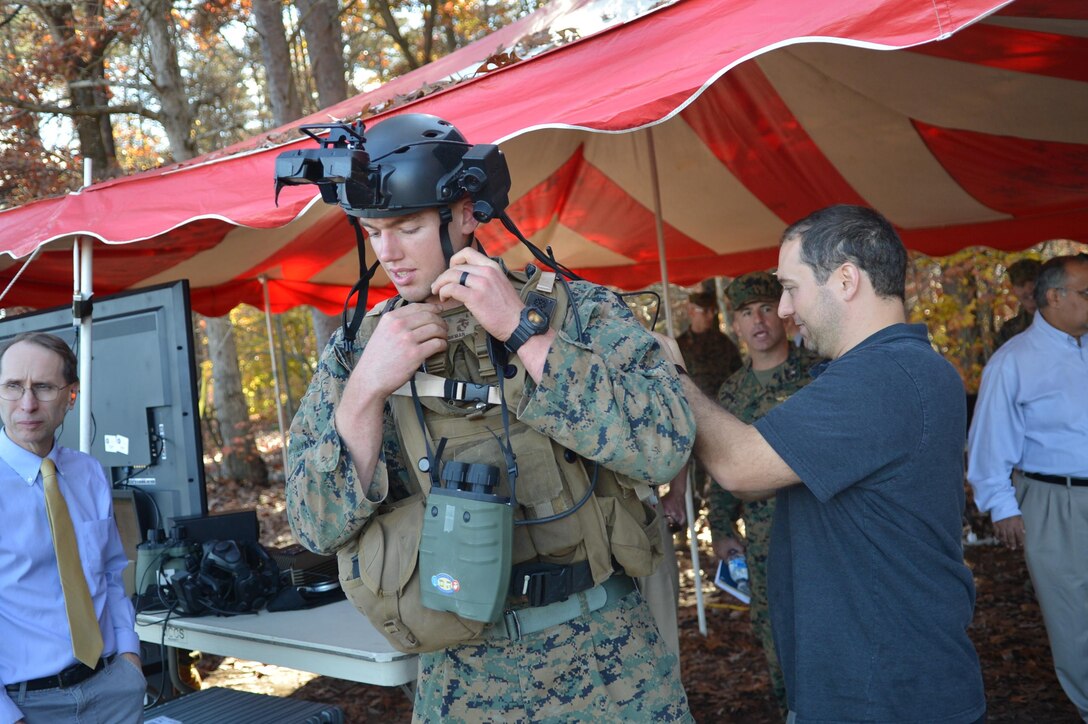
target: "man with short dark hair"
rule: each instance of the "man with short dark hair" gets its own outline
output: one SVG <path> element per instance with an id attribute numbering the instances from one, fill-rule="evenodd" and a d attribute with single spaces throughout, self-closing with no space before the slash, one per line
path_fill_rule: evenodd
<path id="1" fill-rule="evenodd" d="M 133 607 L 125 595 L 121 575 L 127 563 L 112 512 L 111 487 L 100 464 L 88 455 L 56 445 L 53 437 L 78 395 L 75 356 L 60 338 L 40 332 L 15 337 L 0 350 L 0 484 L 5 490 L 0 510 L 0 676 L 0 721 L 51 724 L 85 722 L 141 722 L 145 683 L 139 658 Z"/>
<path id="2" fill-rule="evenodd" d="M 737 277 L 726 289 L 726 296 L 733 311 L 732 320 L 734 332 L 747 348 L 748 361 L 721 385 L 716 396 L 720 405 L 743 422 L 751 424 L 811 381 L 809 371 L 821 358 L 809 350 L 791 344 L 778 309 L 782 288 L 772 273 L 754 272 Z M 744 518 L 744 548 L 748 566 L 751 597 L 749 612 L 753 631 L 763 648 L 768 663 L 773 693 L 783 711 L 787 708 L 785 684 L 774 647 L 766 590 L 767 568 L 775 503 L 774 499 L 741 501 L 720 486 L 712 486 L 709 498 L 709 522 L 716 556 L 723 561 L 742 546 L 734 537 L 734 521 Z"/>
<path id="3" fill-rule="evenodd" d="M 1037 308 L 1034 296 L 1036 281 L 1042 265 L 1037 259 L 1025 258 L 1017 261 L 1009 265 L 1007 272 L 1012 292 L 1020 304 L 1020 308 L 1017 314 L 1004 322 L 996 332 L 994 349 L 999 348 L 1012 337 L 1024 331 L 1031 323 Z"/>
<path id="4" fill-rule="evenodd" d="M 1088 614 L 1086 610 L 1088 583 L 1088 347 L 1088 255 L 1054 257 L 1043 265 L 1035 283 L 1036 314 L 1030 326 L 997 351 L 984 369 L 976 410 L 968 441 L 968 476 L 979 511 L 990 513 L 997 539 L 1013 550 L 1022 548 L 1046 626 L 1059 682 L 1084 719 L 1088 720 Z"/>
<path id="5" fill-rule="evenodd" d="M 751 425 L 742 423 L 684 379 L 684 388 L 697 420 L 696 452 L 718 483 L 745 500 L 777 495 L 768 571 L 768 595 L 775 643 L 785 678 L 792 722 L 983 722 L 986 706 L 979 660 L 967 633 L 974 607 L 974 585 L 962 556 L 964 391 L 957 371 L 931 348 L 924 325 L 905 325 L 904 294 L 907 252 L 891 224 L 870 208 L 833 205 L 791 225 L 782 236 L 777 276 L 784 289 L 777 314 L 794 317 L 809 348 L 831 360 L 814 368 L 814 380 Z"/>

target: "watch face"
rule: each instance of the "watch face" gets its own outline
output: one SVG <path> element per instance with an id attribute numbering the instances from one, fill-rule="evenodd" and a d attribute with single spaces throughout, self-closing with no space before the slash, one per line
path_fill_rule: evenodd
<path id="1" fill-rule="evenodd" d="M 527 309 L 526 317 L 527 321 L 535 327 L 539 328 L 547 325 L 547 320 L 541 312 L 534 308 Z"/>

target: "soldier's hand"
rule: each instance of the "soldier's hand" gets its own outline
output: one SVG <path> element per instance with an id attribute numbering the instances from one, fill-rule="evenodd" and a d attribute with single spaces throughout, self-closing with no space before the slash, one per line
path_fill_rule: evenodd
<path id="1" fill-rule="evenodd" d="M 737 553 L 744 553 L 745 549 L 743 544 L 738 540 L 729 536 L 720 538 L 715 537 L 713 544 L 713 549 L 717 557 L 722 560 L 726 560 L 733 555 Z"/>
<path id="2" fill-rule="evenodd" d="M 474 249 L 467 247 L 452 255 L 450 267 L 439 276 L 432 285 L 432 292 L 442 300 L 455 300 L 465 305 L 479 324 L 498 340 L 504 342 L 509 338 L 517 326 L 524 303 L 502 269 L 497 263 Z"/>
<path id="3" fill-rule="evenodd" d="M 349 380 L 349 385 L 357 384 L 373 392 L 373 396 L 383 400 L 409 380 L 427 358 L 447 349 L 447 325 L 440 313 L 453 304 L 414 303 L 408 304 L 383 314 Z"/>
<path id="4" fill-rule="evenodd" d="M 1012 550 L 1016 550 L 1024 547 L 1025 535 L 1025 529 L 1022 516 L 1018 515 L 993 522 L 996 539 Z"/>
<path id="5" fill-rule="evenodd" d="M 687 466 L 686 464 L 669 484 L 669 491 L 660 499 L 662 511 L 670 528 L 683 526 L 687 522 L 686 511 Z"/>

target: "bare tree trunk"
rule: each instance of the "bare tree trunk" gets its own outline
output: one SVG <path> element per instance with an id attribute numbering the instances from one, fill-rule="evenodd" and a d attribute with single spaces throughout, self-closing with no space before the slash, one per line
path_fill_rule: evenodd
<path id="1" fill-rule="evenodd" d="M 226 316 L 218 318 L 205 317 L 208 339 L 209 355 L 212 361 L 214 402 L 221 435 L 224 441 L 222 470 L 227 478 L 245 481 L 258 485 L 266 485 L 268 481 L 268 470 L 256 447 L 247 407 L 242 391 L 236 344 L 230 319 Z"/>
<path id="2" fill-rule="evenodd" d="M 311 70 L 316 85 L 320 107 L 326 108 L 347 98 L 346 69 L 343 51 L 344 45 L 337 0 L 294 0 L 301 16 L 301 24 L 306 43 L 306 50 L 310 60 Z"/>
<path id="3" fill-rule="evenodd" d="M 315 349 L 319 355 L 323 351 L 332 335 L 335 331 L 342 323 L 342 318 L 340 314 L 328 315 L 325 314 L 315 307 L 312 307 L 312 318 L 315 337 Z"/>
<path id="4" fill-rule="evenodd" d="M 194 112 L 188 101 L 188 96 L 178 60 L 176 37 L 176 27 L 172 14 L 173 0 L 137 0 L 136 5 L 139 11 L 142 25 L 151 49 L 152 83 L 157 92 L 161 107 L 161 120 L 170 143 L 173 160 L 178 161 L 190 159 L 196 155 L 196 145 L 193 136 Z"/>
<path id="5" fill-rule="evenodd" d="M 261 39 L 261 49 L 266 78 L 268 96 L 270 101 L 274 125 L 279 126 L 284 125 L 302 116 L 302 107 L 291 71 L 292 66 L 282 16 L 282 3 L 277 0 L 253 0 L 252 4 L 254 21 Z"/>
<path id="6" fill-rule="evenodd" d="M 84 42 L 75 35 L 77 24 L 72 3 L 63 2 L 38 4 L 32 7 L 62 42 L 66 50 L 61 60 L 64 76 L 67 81 L 71 107 L 70 111 L 80 144 L 80 150 L 83 157 L 91 160 L 95 181 L 117 175 L 119 171 L 110 117 L 104 110 L 107 104 L 104 70 L 104 58 L 117 34 L 109 30 L 91 31 L 93 42 Z M 81 53 L 81 48 L 86 48 L 87 54 Z"/>

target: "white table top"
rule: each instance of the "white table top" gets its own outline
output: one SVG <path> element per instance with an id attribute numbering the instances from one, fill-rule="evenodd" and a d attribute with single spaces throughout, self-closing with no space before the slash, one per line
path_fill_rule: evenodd
<path id="1" fill-rule="evenodd" d="M 364 683 L 397 686 L 415 680 L 417 670 L 416 656 L 397 651 L 375 630 L 366 617 L 345 600 L 310 609 L 229 617 L 207 616 L 192 618 L 172 616 L 166 624 L 165 639 L 163 629 L 166 613 L 142 613 L 137 616 L 136 630 L 142 641 L 266 663 Z"/>

